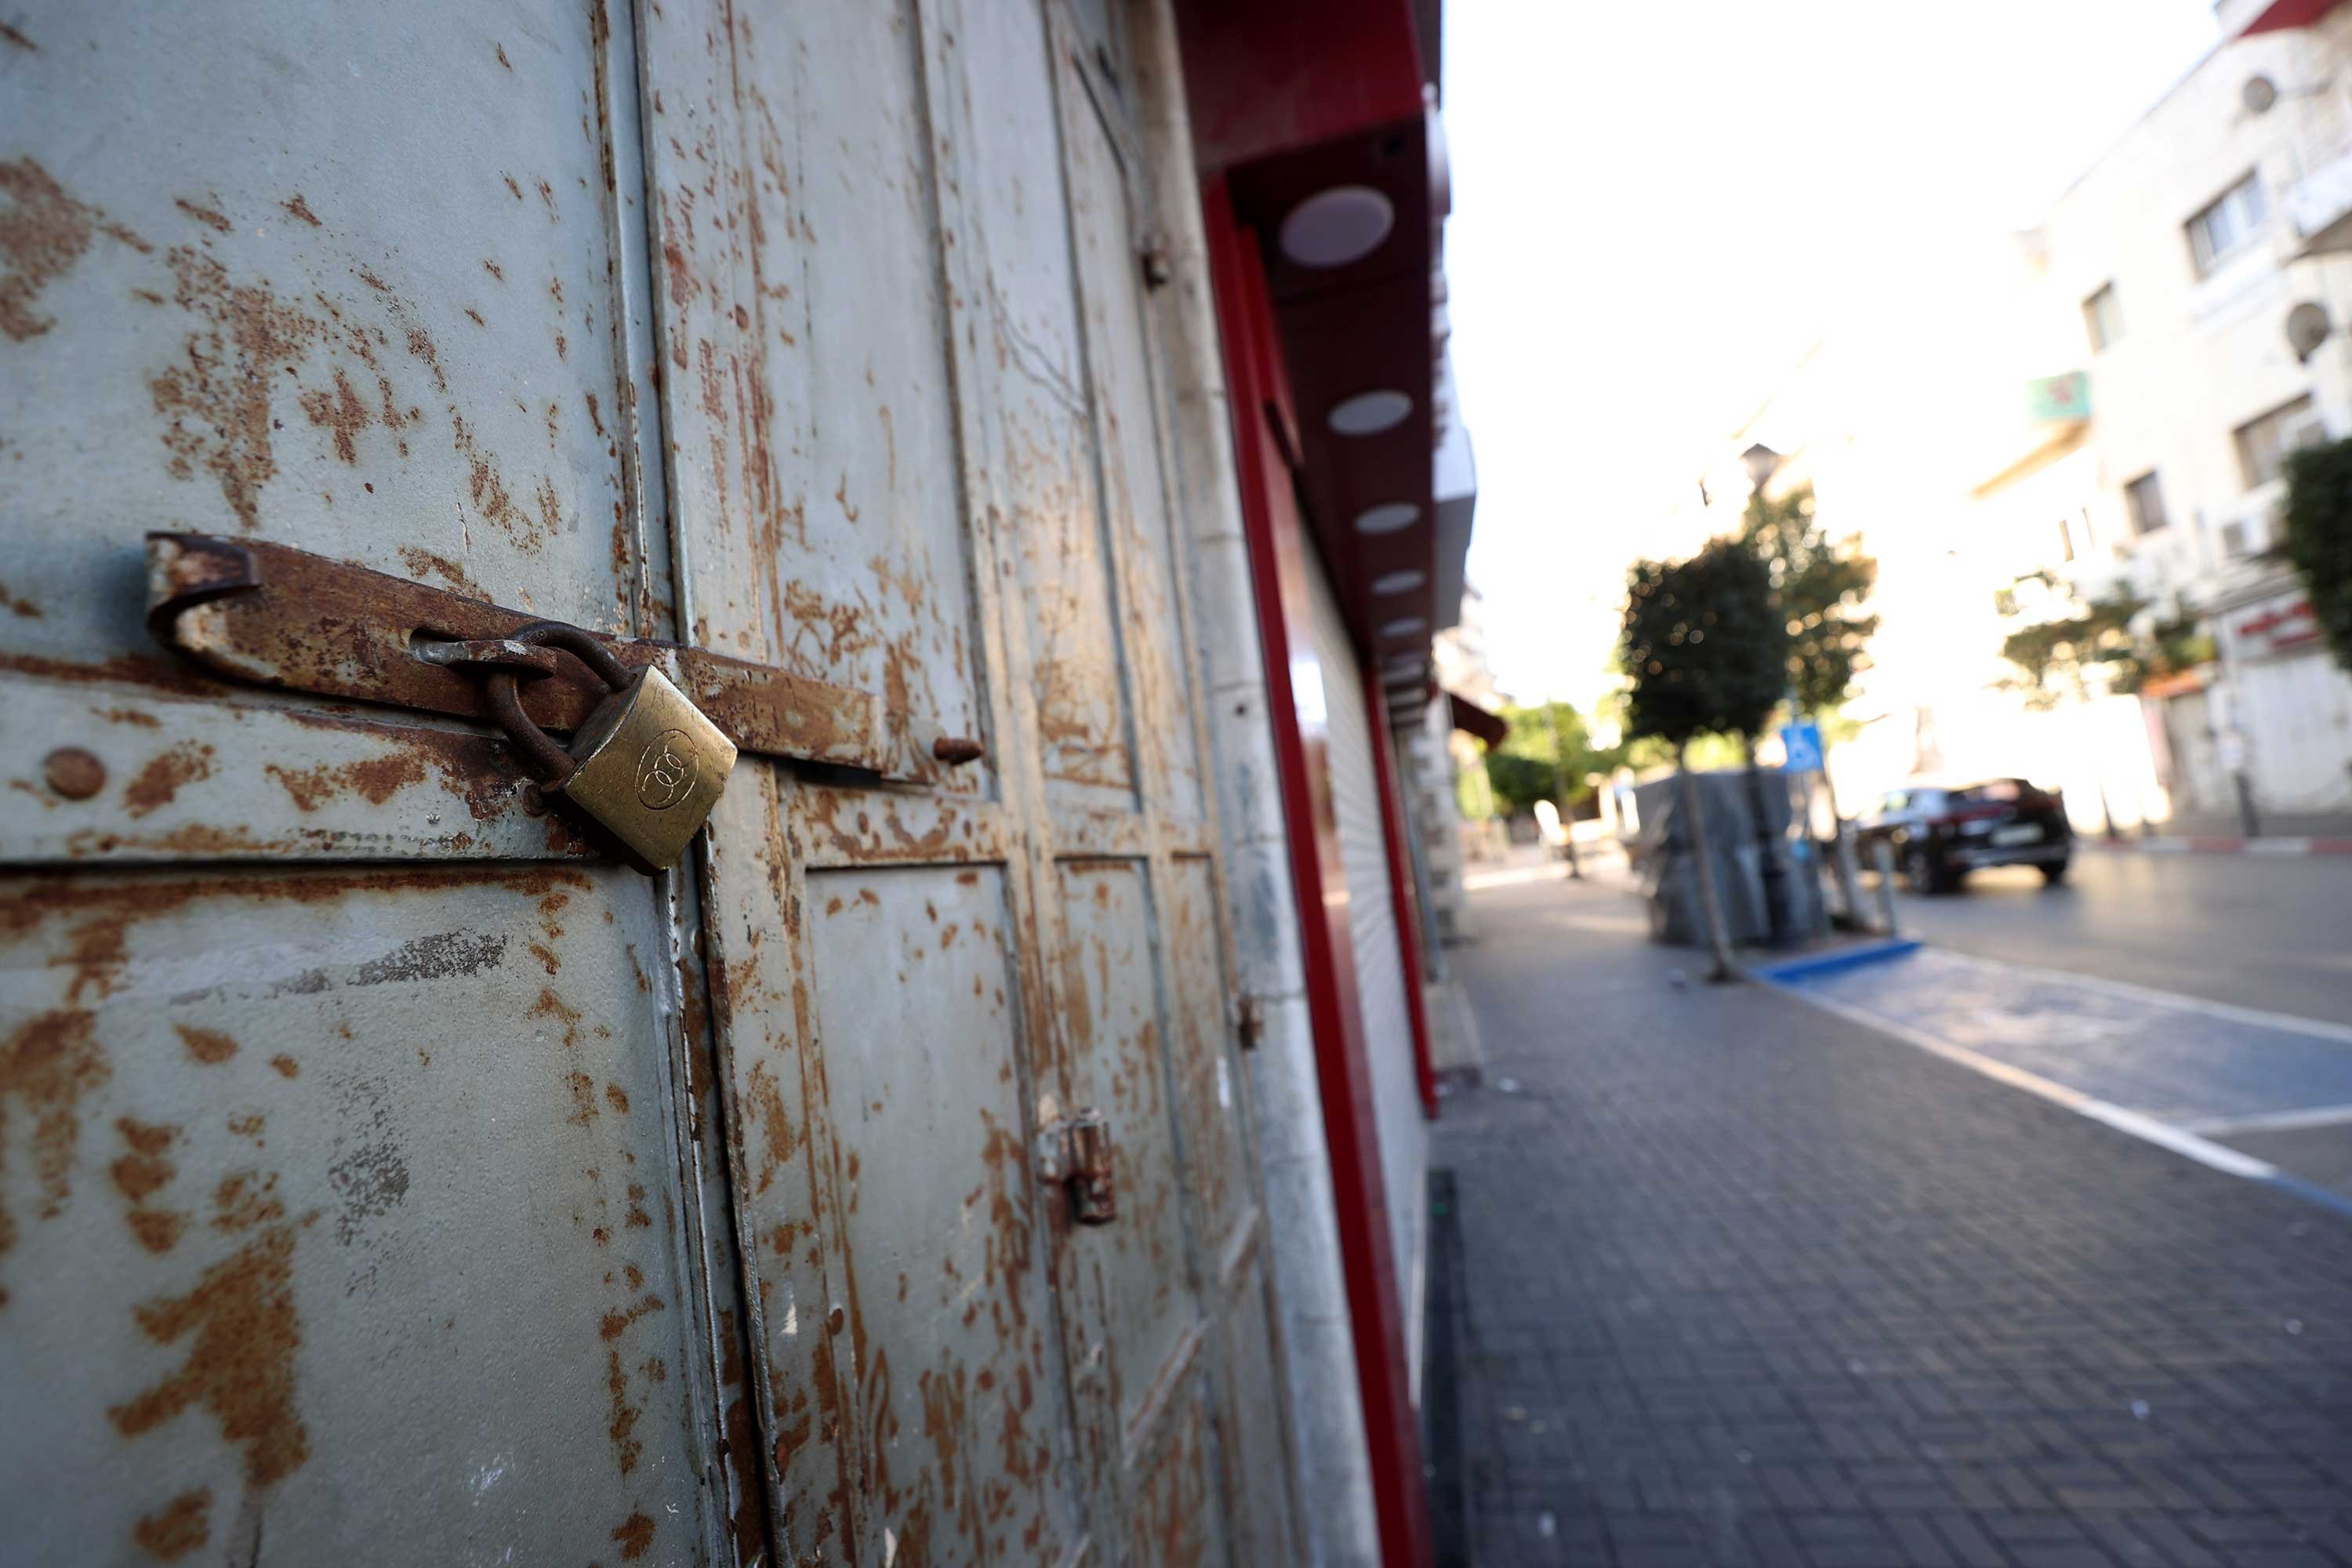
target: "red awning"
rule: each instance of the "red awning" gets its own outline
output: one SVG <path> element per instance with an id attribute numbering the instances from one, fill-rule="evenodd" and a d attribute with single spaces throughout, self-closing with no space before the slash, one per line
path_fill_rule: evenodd
<path id="1" fill-rule="evenodd" d="M 1447 697 L 1453 728 L 1470 734 L 1490 748 L 1500 744 L 1508 735 L 1508 724 L 1506 720 L 1468 701 L 1457 695 L 1448 692 Z"/>
<path id="2" fill-rule="evenodd" d="M 2274 0 L 2264 6 L 2244 26 L 2238 36 L 2244 36 L 2310 26 L 2334 7 L 2338 0 Z"/>

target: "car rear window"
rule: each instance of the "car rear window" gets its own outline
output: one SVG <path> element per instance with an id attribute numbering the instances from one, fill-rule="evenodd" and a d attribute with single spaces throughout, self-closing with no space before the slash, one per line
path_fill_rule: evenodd
<path id="1" fill-rule="evenodd" d="M 2011 804 L 2023 798 L 2032 787 L 2023 780 L 2003 779 L 1975 784 L 1952 792 L 1955 804 Z"/>

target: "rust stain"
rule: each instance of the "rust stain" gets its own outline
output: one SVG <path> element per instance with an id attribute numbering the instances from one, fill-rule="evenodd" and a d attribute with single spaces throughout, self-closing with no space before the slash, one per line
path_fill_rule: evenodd
<path id="1" fill-rule="evenodd" d="M 196 742 L 184 742 L 153 757 L 125 788 L 124 800 L 128 816 L 140 818 L 170 803 L 183 785 L 208 777 L 212 770 L 213 747 Z"/>
<path id="2" fill-rule="evenodd" d="M 308 1433 L 295 1405 L 295 1358 L 303 1340 L 290 1285 L 295 1227 L 278 1224 L 202 1275 L 190 1293 L 142 1302 L 132 1314 L 144 1332 L 159 1345 L 189 1341 L 187 1358 L 179 1370 L 131 1399 L 108 1409 L 109 1419 L 125 1437 L 138 1437 L 194 1405 L 213 1415 L 226 1441 L 245 1450 L 244 1474 L 251 1486 L 269 1486 L 299 1468 L 310 1457 Z"/>
<path id="3" fill-rule="evenodd" d="M 280 1054 L 271 1057 L 269 1065 L 282 1076 L 289 1079 L 296 1078 L 299 1074 L 299 1068 L 296 1060 L 289 1056 Z"/>
<path id="4" fill-rule="evenodd" d="M 640 1510 L 633 1514 L 612 1532 L 612 1539 L 620 1544 L 620 1558 L 625 1561 L 634 1560 L 644 1555 L 650 1547 L 655 1534 L 655 1521 Z"/>
<path id="5" fill-rule="evenodd" d="M 26 35 L 15 27 L 5 23 L 0 23 L 0 40 L 26 52 L 37 52 L 37 46 Z"/>
<path id="6" fill-rule="evenodd" d="M 133 1527 L 133 1538 L 137 1544 L 161 1562 L 173 1562 L 205 1545 L 209 1538 L 209 1511 L 212 1499 L 209 1488 L 183 1492 L 161 1509 L 142 1517 Z"/>
<path id="7" fill-rule="evenodd" d="M 641 1455 L 642 1444 L 632 1433 L 642 1414 L 641 1408 L 631 1405 L 627 1399 L 628 1384 L 618 1349 L 609 1351 L 606 1385 L 611 1400 L 608 1435 L 614 1446 L 618 1471 L 625 1477 L 634 1469 Z"/>
<path id="8" fill-rule="evenodd" d="M 290 216 L 313 226 L 321 226 L 321 222 L 310 207 L 304 195 L 299 193 L 291 198 L 280 204 L 282 207 Z"/>
<path id="9" fill-rule="evenodd" d="M 126 1213 L 126 1220 L 135 1238 L 146 1250 L 155 1253 L 168 1252 L 175 1246 L 188 1221 L 188 1216 L 182 1211 L 144 1208 L 133 1208 Z"/>
<path id="10" fill-rule="evenodd" d="M 499 63 L 511 73 L 513 68 L 501 45 L 494 45 L 494 51 Z"/>
<path id="11" fill-rule="evenodd" d="M 778 1172 L 790 1161 L 795 1145 L 794 1133 L 785 1109 L 778 1081 L 764 1061 L 754 1061 L 747 1075 L 748 1098 L 761 1126 L 762 1144 L 755 1182 L 755 1192 L 764 1194 L 771 1187 Z"/>
<path id="12" fill-rule="evenodd" d="M 215 207 L 196 204 L 183 198 L 175 198 L 175 205 L 191 216 L 223 234 L 230 233 L 234 226 L 231 220 Z M 211 199 L 216 203 L 218 199 L 215 195 Z"/>
<path id="13" fill-rule="evenodd" d="M 68 196 L 40 163 L 29 158 L 0 163 L 0 193 L 10 198 L 7 209 L 0 212 L 0 333 L 19 342 L 45 333 L 56 322 L 33 311 L 32 303 L 47 284 L 71 268 L 89 248 L 95 234 L 103 233 L 144 253 L 152 248 L 125 227 L 107 221 L 100 211 Z M 28 49 L 33 47 L 13 33 L 10 41 Z"/>
<path id="14" fill-rule="evenodd" d="M 608 1342 L 615 1340 L 638 1320 L 653 1312 L 664 1310 L 665 1304 L 660 1296 L 648 1294 L 624 1310 L 608 1310 L 602 1315 L 599 1328 L 600 1337 Z"/>
<path id="15" fill-rule="evenodd" d="M 399 552 L 402 560 L 413 577 L 422 579 L 429 575 L 437 575 L 458 592 L 486 600 L 491 597 L 461 566 L 446 557 L 416 546 L 402 546 Z"/>
<path id="16" fill-rule="evenodd" d="M 180 1130 L 168 1124 L 147 1124 L 127 1116 L 117 1119 L 116 1127 L 130 1152 L 114 1162 L 109 1170 L 116 1188 L 131 1202 L 125 1218 L 136 1239 L 150 1252 L 168 1252 L 176 1243 L 189 1218 L 184 1212 L 147 1206 L 145 1201 L 172 1182 L 177 1174 L 177 1166 L 167 1157 Z"/>
<path id="17" fill-rule="evenodd" d="M 175 1032 L 179 1035 L 189 1056 L 200 1064 L 215 1065 L 230 1059 L 239 1047 L 233 1037 L 220 1031 L 183 1025 L 174 1025 Z"/>
<path id="18" fill-rule="evenodd" d="M 332 430 L 336 456 L 348 464 L 356 464 L 356 434 L 372 421 L 369 411 L 340 366 L 335 372 L 333 391 L 320 389 L 303 391 L 299 401 L 311 424 Z"/>
<path id="19" fill-rule="evenodd" d="M 257 528 L 259 492 L 277 471 L 271 437 L 270 389 L 278 375 L 299 364 L 324 331 L 318 320 L 277 300 L 264 285 L 234 285 L 221 262 L 190 247 L 173 247 L 166 256 L 176 280 L 174 302 L 205 323 L 184 338 L 182 361 L 148 379 L 154 410 L 170 422 L 162 436 L 173 478 L 191 479 L 199 466 L 212 474 L 242 529 Z"/>
<path id="20" fill-rule="evenodd" d="M 216 1213 L 211 1224 L 215 1229 L 233 1235 L 283 1218 L 286 1205 L 276 1194 L 277 1175 L 248 1169 L 223 1177 L 213 1196 Z"/>
<path id="21" fill-rule="evenodd" d="M 405 342 L 408 353 L 425 365 L 438 391 L 446 395 L 450 389 L 437 355 L 437 348 L 430 335 L 421 328 L 412 327 L 406 332 Z M 377 288 L 384 287 L 378 281 Z"/>
<path id="22" fill-rule="evenodd" d="M 82 1096 L 109 1079 L 111 1068 L 93 1030 L 93 1016 L 85 1010 L 67 1009 L 42 1014 L 21 1026 L 0 1051 L 0 1177 L 6 1176 L 9 1149 L 8 1100 L 18 1100 L 32 1121 L 32 1167 L 41 1198 L 36 1215 L 44 1220 L 59 1215 L 70 1192 L 70 1176 L 80 1131 L 79 1103 Z M 12 1248 L 18 1235 L 13 1210 L 0 1197 L 0 1255 Z M 0 1289 L 0 1305 L 5 1305 L 6 1292 Z"/>
<path id="23" fill-rule="evenodd" d="M 605 1099 L 614 1110 L 622 1114 L 628 1114 L 630 1108 L 630 1101 L 625 1090 L 616 1083 L 607 1083 L 604 1089 Z"/>
<path id="24" fill-rule="evenodd" d="M 423 781 L 426 774 L 424 762 L 415 755 L 403 752 L 332 766 L 324 764 L 306 769 L 289 769 L 271 763 L 263 770 L 280 784 L 299 811 L 310 814 L 346 789 L 380 807 L 402 788 Z"/>

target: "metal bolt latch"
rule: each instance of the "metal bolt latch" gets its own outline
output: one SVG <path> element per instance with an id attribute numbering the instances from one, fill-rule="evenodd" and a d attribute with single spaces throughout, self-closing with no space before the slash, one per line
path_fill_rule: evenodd
<path id="1" fill-rule="evenodd" d="M 1106 1225 L 1117 1218 L 1113 1141 L 1108 1119 L 1097 1110 L 1085 1110 L 1048 1124 L 1039 1134 L 1039 1173 L 1045 1180 L 1064 1184 L 1070 1191 L 1073 1220 L 1081 1225 Z"/>

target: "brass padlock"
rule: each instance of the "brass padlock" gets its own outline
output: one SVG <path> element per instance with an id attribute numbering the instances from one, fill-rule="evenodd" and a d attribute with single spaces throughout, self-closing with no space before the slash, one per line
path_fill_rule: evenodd
<path id="1" fill-rule="evenodd" d="M 576 626 L 545 621 L 509 634 L 507 642 L 562 647 L 595 673 L 612 690 L 578 729 L 568 750 L 558 745 L 523 712 L 515 668 L 495 668 L 486 682 L 490 709 L 501 728 L 541 773 L 541 791 L 551 801 L 568 805 L 605 832 L 633 867 L 650 875 L 675 866 L 717 803 L 737 755 L 737 746 L 656 668 L 630 671 L 593 636 Z"/>

